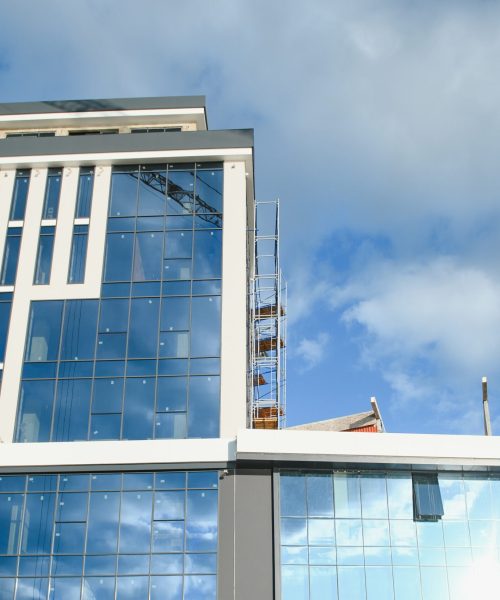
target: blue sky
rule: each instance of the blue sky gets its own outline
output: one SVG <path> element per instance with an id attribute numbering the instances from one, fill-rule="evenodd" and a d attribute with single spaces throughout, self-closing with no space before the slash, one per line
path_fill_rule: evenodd
<path id="1" fill-rule="evenodd" d="M 21 0 L 3 5 L 0 27 L 0 101 L 130 96 L 206 94 L 210 128 L 254 127 L 256 138 L 256 186 L 259 199 L 282 198 L 282 261 L 289 283 L 288 424 L 367 410 L 370 396 L 377 396 L 389 431 L 481 433 L 481 376 L 489 376 L 494 431 L 500 432 L 500 84 L 500 3 L 491 1 L 312 0 L 306 3 L 229 0 L 171 2 L 118 0 Z"/>

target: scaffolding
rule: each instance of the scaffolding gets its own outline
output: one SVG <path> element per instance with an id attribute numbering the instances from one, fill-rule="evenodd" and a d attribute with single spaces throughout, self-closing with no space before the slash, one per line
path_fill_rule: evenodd
<path id="1" fill-rule="evenodd" d="M 261 429 L 279 429 L 285 426 L 286 404 L 286 312 L 287 294 L 286 283 L 280 270 L 279 241 L 279 199 L 268 201 L 255 201 L 254 218 L 255 229 L 253 239 L 254 254 L 250 282 L 249 306 L 250 314 L 250 352 L 248 420 L 250 428 Z"/>

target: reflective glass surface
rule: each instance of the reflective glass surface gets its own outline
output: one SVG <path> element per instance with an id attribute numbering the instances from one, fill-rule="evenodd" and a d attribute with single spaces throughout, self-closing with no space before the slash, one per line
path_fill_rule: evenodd
<path id="1" fill-rule="evenodd" d="M 50 283 L 50 278 L 55 232 L 55 228 L 51 226 L 41 226 L 35 269 L 34 284 L 45 285 Z"/>
<path id="2" fill-rule="evenodd" d="M 148 599 L 215 600 L 216 592 L 218 516 L 217 512 L 218 472 L 159 472 L 155 473 L 121 473 L 46 475 L 0 475 L 0 600 L 43 599 L 78 600 L 128 598 L 132 600 Z"/>
<path id="3" fill-rule="evenodd" d="M 0 275 L 0 281 L 1 285 L 15 285 L 21 241 L 22 232 L 22 228 L 11 228 L 8 228 L 5 243 L 1 274 Z"/>
<path id="4" fill-rule="evenodd" d="M 121 439 L 190 438 L 217 437 L 219 433 L 222 215 L 222 164 L 116 166 L 112 173 L 101 300 L 32 301 L 19 403 L 16 440 L 20 442 Z M 82 283 L 84 278 L 88 225 L 74 225 L 68 283 Z M 35 283 L 49 283 L 54 229 L 42 227 Z M 85 214 L 78 204 L 89 206 L 93 172 L 81 169 L 76 213 Z"/>
<path id="5" fill-rule="evenodd" d="M 334 598 L 340 600 L 467 600 L 478 597 L 496 597 L 500 559 L 500 476 L 493 474 L 434 473 L 442 500 L 442 517 L 426 521 L 414 520 L 414 482 L 423 479 L 422 475 L 409 472 L 303 472 L 281 471 L 280 478 L 281 597 L 285 600 Z"/>
<path id="6" fill-rule="evenodd" d="M 10 213 L 10 220 L 24 220 L 29 185 L 30 175 L 30 170 L 17 170 L 15 180 Z"/>
<path id="7" fill-rule="evenodd" d="M 42 218 L 45 219 L 57 219 L 61 186 L 62 178 L 62 170 L 58 168 L 48 170 Z"/>
<path id="8" fill-rule="evenodd" d="M 92 197 L 94 178 L 94 168 L 82 168 L 80 169 L 78 186 L 77 199 L 75 213 L 75 218 L 90 218 Z"/>

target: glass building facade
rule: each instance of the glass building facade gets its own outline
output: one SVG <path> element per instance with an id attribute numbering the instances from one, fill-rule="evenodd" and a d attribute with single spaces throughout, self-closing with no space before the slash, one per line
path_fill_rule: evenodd
<path id="1" fill-rule="evenodd" d="M 281 582 L 282 600 L 467 600 L 482 596 L 478 590 L 498 590 L 500 567 L 500 475 L 480 473 L 438 473 L 436 491 L 442 505 L 433 516 L 419 518 L 416 509 L 423 504 L 418 497 L 422 477 L 414 473 L 401 471 L 379 472 L 318 471 L 312 472 L 282 471 L 279 477 Z"/>
<path id="2" fill-rule="evenodd" d="M 75 473 L 56 475 L 22 475 L 0 476 L 0 600 L 195 600 L 216 598 L 217 551 L 218 541 L 218 473 L 214 471 L 171 472 Z"/>
<path id="3" fill-rule="evenodd" d="M 116 167 L 112 174 L 101 299 L 32 301 L 30 310 L 18 411 L 16 442 L 27 442 L 122 439 L 187 438 L 218 437 L 219 431 L 221 286 L 222 253 L 222 163 L 151 165 Z M 88 225 L 75 225 L 69 275 L 70 283 L 83 282 Z M 39 248 L 50 248 L 50 252 L 39 251 L 35 275 L 35 284 L 49 283 L 54 227 L 41 229 Z M 90 214 L 93 171 L 85 168 L 80 175 L 76 212 L 79 216 Z M 59 170 L 49 175 L 45 204 L 55 213 L 59 196 Z"/>

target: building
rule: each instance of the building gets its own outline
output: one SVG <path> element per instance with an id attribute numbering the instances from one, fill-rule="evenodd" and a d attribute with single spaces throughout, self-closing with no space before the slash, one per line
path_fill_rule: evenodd
<path id="1" fill-rule="evenodd" d="M 248 599 L 435 600 L 497 597 L 500 549 L 500 446 L 495 438 L 415 435 L 284 429 L 285 296 L 280 281 L 277 219 L 265 233 L 255 214 L 252 131 L 208 131 L 204 101 L 200 96 L 0 104 L 0 501 L 0 600 Z M 382 429 L 377 408 L 374 427 Z M 256 203 L 264 211 L 274 204 Z"/>

